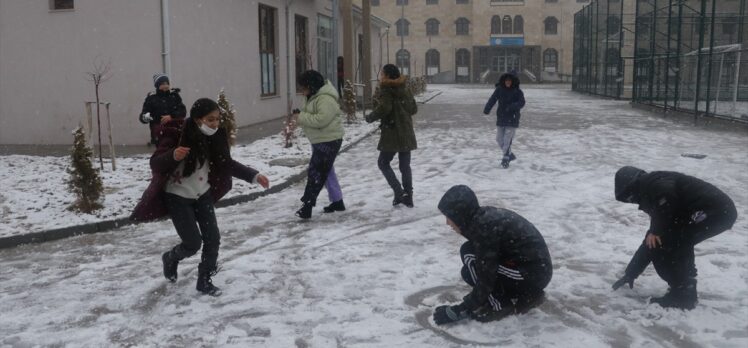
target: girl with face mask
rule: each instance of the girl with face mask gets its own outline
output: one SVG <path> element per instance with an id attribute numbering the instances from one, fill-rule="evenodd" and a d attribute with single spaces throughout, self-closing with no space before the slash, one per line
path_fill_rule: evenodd
<path id="1" fill-rule="evenodd" d="M 220 237 L 213 205 L 230 190 L 232 177 L 259 184 L 265 188 L 269 187 L 269 180 L 257 171 L 232 159 L 226 131 L 220 127 L 219 107 L 216 102 L 208 98 L 202 98 L 193 103 L 188 119 L 174 119 L 160 126 L 158 147 L 150 160 L 153 178 L 131 217 L 135 221 L 145 221 L 169 215 L 181 240 L 179 244 L 162 255 L 164 277 L 173 282 L 177 279 L 177 267 L 180 260 L 193 255 L 202 247 L 201 262 L 198 267 L 197 291 L 214 296 L 221 295 L 220 289 L 212 284 L 211 278 L 217 271 L 217 261 Z"/>

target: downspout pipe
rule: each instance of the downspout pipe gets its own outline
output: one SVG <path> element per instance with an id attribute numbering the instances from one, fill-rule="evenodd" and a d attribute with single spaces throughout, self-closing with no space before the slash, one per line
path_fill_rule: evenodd
<path id="1" fill-rule="evenodd" d="M 290 50 L 291 32 L 293 29 L 290 14 L 290 6 L 293 4 L 294 0 L 287 0 L 285 5 L 286 29 L 286 41 L 285 45 L 286 51 L 286 62 L 287 88 L 287 114 L 289 118 L 292 113 L 292 107 L 293 103 L 292 94 L 292 90 L 295 86 L 291 78 L 292 74 L 290 69 L 291 65 L 291 59 Z"/>
<path id="2" fill-rule="evenodd" d="M 171 78 L 170 46 L 170 30 L 169 7 L 169 0 L 161 0 L 162 30 L 162 58 L 163 72 Z"/>

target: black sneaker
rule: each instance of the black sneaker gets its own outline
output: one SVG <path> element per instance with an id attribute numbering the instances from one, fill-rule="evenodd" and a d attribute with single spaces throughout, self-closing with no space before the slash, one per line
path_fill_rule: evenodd
<path id="1" fill-rule="evenodd" d="M 543 291 L 539 294 L 531 297 L 526 297 L 517 299 L 517 303 L 515 305 L 517 314 L 522 314 L 526 313 L 533 308 L 540 306 L 541 304 L 545 302 L 545 295 Z"/>
<path id="2" fill-rule="evenodd" d="M 650 299 L 650 304 L 657 304 L 664 308 L 676 308 L 686 310 L 690 310 L 694 309 L 697 303 L 696 285 L 686 285 L 669 289 L 667 293 L 663 296 Z"/>
<path id="3" fill-rule="evenodd" d="M 501 309 L 497 310 L 493 309 L 489 304 L 475 311 L 471 314 L 471 318 L 477 321 L 482 322 L 486 322 L 497 321 L 505 318 L 512 315 L 516 314 L 516 308 L 510 304 L 506 304 L 508 305 L 503 305 Z"/>
<path id="4" fill-rule="evenodd" d="M 516 160 L 516 156 L 512 153 L 510 153 L 509 158 L 509 162 Z"/>
<path id="5" fill-rule="evenodd" d="M 341 200 L 334 202 L 333 202 L 329 205 L 323 208 L 325 214 L 326 213 L 332 213 L 338 211 L 345 211 L 346 209 L 343 201 L 341 198 Z"/>
<path id="6" fill-rule="evenodd" d="M 296 211 L 295 215 L 303 219 L 310 219 L 312 215 L 312 213 L 313 205 L 309 203 L 304 203 L 302 207 L 297 211 Z"/>
<path id="7" fill-rule="evenodd" d="M 501 163 L 501 167 L 505 169 L 507 169 L 509 166 L 509 161 L 507 160 L 502 160 Z"/>
<path id="8" fill-rule="evenodd" d="M 211 277 L 217 273 L 215 272 L 200 272 L 198 275 L 197 285 L 196 286 L 196 290 L 204 294 L 216 297 L 221 295 L 222 291 L 217 287 L 212 284 Z"/>
<path id="9" fill-rule="evenodd" d="M 403 203 L 403 194 L 401 193 L 395 193 L 392 204 L 394 206 L 396 206 L 402 203 Z"/>
<path id="10" fill-rule="evenodd" d="M 176 282 L 178 275 L 177 268 L 178 270 L 178 261 L 172 258 L 172 251 L 167 251 L 162 255 L 163 269 L 163 273 L 166 279 L 172 282 Z"/>

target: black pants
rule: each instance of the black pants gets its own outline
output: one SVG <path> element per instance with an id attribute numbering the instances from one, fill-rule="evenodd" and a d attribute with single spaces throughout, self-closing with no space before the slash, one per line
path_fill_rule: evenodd
<path id="1" fill-rule="evenodd" d="M 735 206 L 731 204 L 725 207 L 711 211 L 695 213 L 687 223 L 669 235 L 662 237 L 662 246 L 650 250 L 643 241 L 626 270 L 626 275 L 639 275 L 651 262 L 660 278 L 667 282 L 671 288 L 687 285 L 695 283 L 697 272 L 695 261 L 694 246 L 699 243 L 732 228 L 737 216 Z"/>
<path id="2" fill-rule="evenodd" d="M 378 166 L 390 186 L 396 195 L 400 195 L 404 192 L 412 195 L 413 190 L 412 181 L 412 174 L 410 165 L 411 157 L 411 151 L 399 152 L 387 152 L 381 151 L 378 160 Z M 396 154 L 398 155 L 400 172 L 402 177 L 402 186 L 396 175 L 390 165 L 391 162 Z"/>
<path id="3" fill-rule="evenodd" d="M 308 169 L 308 176 L 304 194 L 300 201 L 316 206 L 316 199 L 324 186 L 328 175 L 340 150 L 342 143 L 342 139 L 311 145 L 313 149 Z"/>
<path id="4" fill-rule="evenodd" d="M 494 290 L 489 296 L 489 301 L 496 310 L 500 310 L 502 306 L 510 304 L 510 302 L 529 302 L 538 296 L 542 295 L 544 286 L 538 286 L 537 282 L 527 279 L 532 276 L 526 271 L 521 271 L 518 269 L 499 265 L 497 271 L 498 275 Z M 461 271 L 461 275 L 464 281 L 469 285 L 474 287 L 479 282 L 475 268 L 476 257 L 474 248 L 471 242 L 465 242 L 462 246 L 460 250 L 461 257 L 463 264 Z"/>
<path id="5" fill-rule="evenodd" d="M 216 270 L 218 254 L 220 243 L 220 235 L 216 220 L 212 197 L 209 191 L 197 199 L 189 199 L 165 192 L 165 202 L 172 221 L 182 242 L 172 249 L 172 255 L 178 260 L 194 255 L 202 247 L 201 262 L 198 269 L 202 272 L 211 272 Z"/>

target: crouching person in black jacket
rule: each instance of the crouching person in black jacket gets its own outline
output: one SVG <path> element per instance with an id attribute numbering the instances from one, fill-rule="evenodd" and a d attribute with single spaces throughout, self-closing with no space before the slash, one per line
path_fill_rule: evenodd
<path id="1" fill-rule="evenodd" d="M 463 263 L 462 278 L 474 288 L 459 305 L 437 307 L 434 313 L 434 323 L 441 325 L 469 318 L 484 322 L 499 320 L 509 315 L 524 313 L 542 303 L 544 299 L 544 289 L 552 278 L 552 265 L 549 251 L 541 234 L 532 224 L 521 216 L 509 210 L 487 206 L 481 208 L 473 191 L 468 186 L 458 185 L 449 189 L 439 202 L 438 208 L 447 217 L 447 224 L 468 240 L 461 248 L 461 258 Z"/>
<path id="2" fill-rule="evenodd" d="M 669 284 L 669 290 L 664 296 L 650 299 L 650 303 L 655 303 L 667 308 L 693 309 L 697 302 L 696 277 L 694 246 L 699 243 L 731 228 L 736 220 L 737 214 L 733 201 L 723 192 L 713 185 L 694 177 L 675 172 L 656 171 L 649 173 L 634 167 L 627 166 L 618 170 L 615 177 L 615 194 L 617 201 L 638 204 L 640 209 L 648 214 L 651 219 L 650 226 L 645 238 L 626 269 L 624 276 L 613 284 L 613 291 L 627 283 L 631 289 L 634 281 L 652 262 L 658 275 Z"/>
<path id="3" fill-rule="evenodd" d="M 156 145 L 159 137 L 158 130 L 160 129 L 159 125 L 165 124 L 174 119 L 184 119 L 186 115 L 186 108 L 182 101 L 179 88 L 171 88 L 169 77 L 164 74 L 154 74 L 153 79 L 156 92 L 149 92 L 143 104 L 142 110 L 139 116 L 139 121 L 144 124 L 149 124 L 151 140 L 148 144 Z"/>

